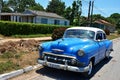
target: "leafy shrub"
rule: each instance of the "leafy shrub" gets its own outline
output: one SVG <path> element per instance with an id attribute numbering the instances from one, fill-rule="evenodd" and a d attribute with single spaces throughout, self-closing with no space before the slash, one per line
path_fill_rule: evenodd
<path id="1" fill-rule="evenodd" d="M 107 29 L 103 30 L 105 31 L 106 35 L 110 35 L 110 31 Z"/>
<path id="2" fill-rule="evenodd" d="M 61 27 L 63 28 L 58 28 L 53 31 L 52 36 L 52 40 L 56 40 L 63 37 L 64 31 L 68 28 L 66 27 Z"/>
<path id="3" fill-rule="evenodd" d="M 118 29 L 118 34 L 120 34 L 120 29 Z"/>
<path id="4" fill-rule="evenodd" d="M 61 26 L 55 25 L 41 24 L 26 23 L 11 22 L 5 21 L 0 21 L 0 34 L 7 36 L 16 35 L 21 35 L 36 34 L 52 34 L 53 30 Z"/>

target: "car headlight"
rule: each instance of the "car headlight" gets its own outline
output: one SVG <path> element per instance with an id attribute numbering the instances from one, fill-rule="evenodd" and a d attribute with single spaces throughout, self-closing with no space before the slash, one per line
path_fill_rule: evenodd
<path id="1" fill-rule="evenodd" d="M 41 59 L 43 59 L 43 53 L 42 55 L 43 48 L 41 44 L 40 44 L 38 48 L 39 50 L 39 54 Z"/>
<path id="2" fill-rule="evenodd" d="M 78 50 L 78 56 L 79 56 L 81 57 L 85 55 L 84 51 L 82 50 Z"/>
<path id="3" fill-rule="evenodd" d="M 39 51 L 41 51 L 43 49 L 41 43 L 39 46 Z"/>

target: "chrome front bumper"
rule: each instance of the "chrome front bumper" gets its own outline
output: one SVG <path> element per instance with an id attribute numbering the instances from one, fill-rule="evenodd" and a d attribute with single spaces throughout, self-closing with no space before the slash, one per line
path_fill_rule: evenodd
<path id="1" fill-rule="evenodd" d="M 84 67 L 80 67 L 70 66 L 66 64 L 65 65 L 61 64 L 54 63 L 45 61 L 46 60 L 42 60 L 38 59 L 38 63 L 43 65 L 46 66 L 53 68 L 65 70 L 76 72 L 85 72 L 89 71 L 89 66 Z"/>

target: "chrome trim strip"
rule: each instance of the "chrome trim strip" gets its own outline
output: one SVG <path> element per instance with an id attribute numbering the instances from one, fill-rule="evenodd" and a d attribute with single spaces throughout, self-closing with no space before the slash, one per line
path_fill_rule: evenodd
<path id="1" fill-rule="evenodd" d="M 53 49 L 51 50 L 58 52 L 56 51 L 60 52 L 64 52 L 64 50 L 58 49 Z"/>
<path id="2" fill-rule="evenodd" d="M 43 52 L 43 54 L 47 54 L 50 55 L 63 57 L 76 59 L 76 57 L 64 55 L 56 54 L 47 52 Z"/>
<path id="3" fill-rule="evenodd" d="M 75 72 L 85 72 L 89 71 L 89 66 L 83 67 L 77 67 L 71 66 L 64 64 L 66 65 L 54 63 L 45 61 L 38 59 L 38 63 L 43 65 L 46 66 L 58 69 L 61 69 Z"/>

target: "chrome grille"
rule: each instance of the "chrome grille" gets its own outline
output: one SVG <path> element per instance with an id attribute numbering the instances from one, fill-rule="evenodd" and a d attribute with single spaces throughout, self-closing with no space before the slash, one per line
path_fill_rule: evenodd
<path id="1" fill-rule="evenodd" d="M 50 53 L 44 53 L 44 56 L 48 62 L 51 62 L 61 64 L 65 64 L 66 61 L 68 63 L 66 64 L 73 66 L 77 66 L 78 61 L 77 61 L 75 57 L 71 56 L 63 55 Z M 73 63 L 73 61 L 74 61 L 74 62 Z"/>

